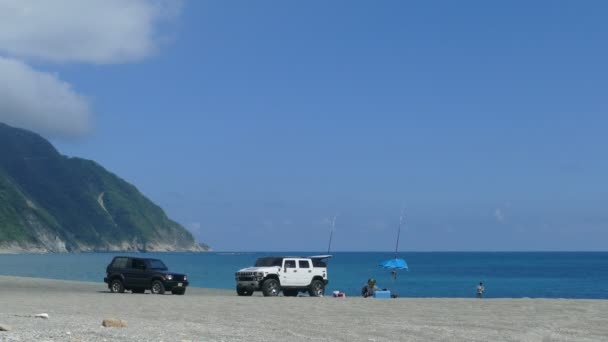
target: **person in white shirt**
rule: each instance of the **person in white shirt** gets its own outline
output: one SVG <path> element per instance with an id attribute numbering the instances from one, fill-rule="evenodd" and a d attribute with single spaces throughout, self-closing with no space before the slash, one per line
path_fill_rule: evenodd
<path id="1" fill-rule="evenodd" d="M 478 299 L 482 297 L 485 290 L 485 288 L 482 282 L 480 282 L 476 289 Z"/>

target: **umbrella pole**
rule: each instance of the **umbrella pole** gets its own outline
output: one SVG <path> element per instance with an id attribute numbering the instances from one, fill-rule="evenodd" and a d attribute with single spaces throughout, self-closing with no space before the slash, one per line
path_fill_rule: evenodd
<path id="1" fill-rule="evenodd" d="M 399 245 L 400 234 L 402 222 L 404 214 L 404 210 L 402 210 L 401 213 L 399 221 L 398 232 L 396 243 L 395 254 L 395 259 L 397 259 L 397 256 Z"/>

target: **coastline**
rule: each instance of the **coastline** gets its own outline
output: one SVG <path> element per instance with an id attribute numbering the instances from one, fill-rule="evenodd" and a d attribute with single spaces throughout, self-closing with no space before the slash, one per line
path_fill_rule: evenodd
<path id="1" fill-rule="evenodd" d="M 9 325 L 12 331 L 0 332 L 0 341 L 112 341 L 311 341 L 501 341 L 506 340 L 529 341 L 608 341 L 608 300 L 534 299 L 509 299 L 405 298 L 380 300 L 351 297 L 340 299 L 328 297 L 318 298 L 287 298 L 239 297 L 231 290 L 189 288 L 185 296 L 162 295 L 111 294 L 104 283 L 97 283 L 4 276 L 0 276 L 0 325 Z M 123 328 L 103 328 L 100 323 L 107 318 L 124 319 L 129 326 Z M 32 318 L 32 314 L 49 313 L 49 320 Z"/>
<path id="2" fill-rule="evenodd" d="M 97 246 L 89 246 L 81 245 L 75 250 L 67 250 L 65 246 L 58 248 L 49 248 L 43 245 L 35 244 L 24 245 L 18 244 L 5 243 L 0 245 L 0 255 L 38 254 L 70 254 L 93 253 L 145 253 L 149 252 L 154 253 L 168 253 L 179 252 L 202 253 L 213 252 L 213 249 L 204 243 L 197 243 L 190 247 L 177 247 L 173 245 L 152 244 L 145 249 L 140 245 L 135 245 L 125 244 L 101 248 Z"/>

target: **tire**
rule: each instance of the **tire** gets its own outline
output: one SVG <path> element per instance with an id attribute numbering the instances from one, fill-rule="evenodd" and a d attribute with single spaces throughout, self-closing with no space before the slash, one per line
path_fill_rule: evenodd
<path id="1" fill-rule="evenodd" d="M 262 292 L 265 297 L 272 296 L 278 296 L 281 291 L 279 281 L 275 279 L 268 279 L 263 283 L 262 288 Z"/>
<path id="2" fill-rule="evenodd" d="M 238 296 L 252 296 L 253 292 L 253 291 L 248 289 L 244 287 L 237 287 L 236 291 L 237 291 Z"/>
<path id="3" fill-rule="evenodd" d="M 141 294 L 145 293 L 145 289 L 143 288 L 135 288 L 131 290 L 133 292 L 131 293 L 137 294 Z"/>
<path id="4" fill-rule="evenodd" d="M 283 291 L 283 295 L 287 297 L 296 297 L 300 291 L 291 289 L 290 290 L 284 289 Z"/>
<path id="5" fill-rule="evenodd" d="M 121 280 L 117 279 L 114 279 L 110 284 L 110 291 L 113 293 L 124 293 L 125 289 L 123 284 Z"/>
<path id="6" fill-rule="evenodd" d="M 325 285 L 323 281 L 319 280 L 313 280 L 310 285 L 309 290 L 309 295 L 312 297 L 319 297 L 324 295 L 325 287 Z"/>
<path id="7" fill-rule="evenodd" d="M 178 289 L 174 289 L 172 290 L 172 294 L 177 295 L 184 295 L 186 290 L 185 288 L 182 288 Z"/>
<path id="8" fill-rule="evenodd" d="M 165 288 L 162 282 L 160 281 L 156 280 L 152 282 L 151 289 L 151 293 L 153 294 L 157 294 L 161 295 L 165 293 Z"/>

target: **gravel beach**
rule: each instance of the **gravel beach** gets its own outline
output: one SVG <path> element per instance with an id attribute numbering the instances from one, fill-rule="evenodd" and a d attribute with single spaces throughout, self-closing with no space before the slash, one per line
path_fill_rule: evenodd
<path id="1" fill-rule="evenodd" d="M 608 341 L 608 301 L 596 300 L 512 299 L 389 299 L 284 297 L 264 298 L 259 296 L 237 297 L 234 291 L 190 288 L 185 296 L 140 294 L 111 294 L 103 283 L 92 283 L 0 276 L 0 326 L 8 327 L 9 331 L 0 331 L 0 341 L 289 341 L 568 341 Z M 127 327 L 119 328 L 102 327 L 102 320 L 111 318 L 127 321 Z M 49 319 L 33 317 L 41 313 L 48 313 Z"/>

